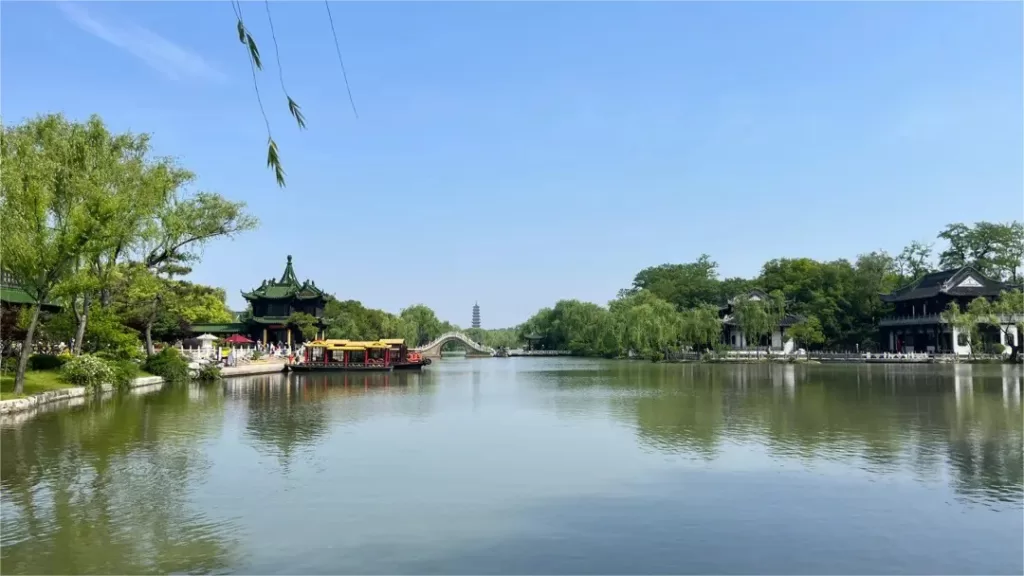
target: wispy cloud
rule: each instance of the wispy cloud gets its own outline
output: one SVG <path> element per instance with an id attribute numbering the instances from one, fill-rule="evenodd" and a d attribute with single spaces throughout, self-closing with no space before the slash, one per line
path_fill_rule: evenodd
<path id="1" fill-rule="evenodd" d="M 81 3 L 63 1 L 59 3 L 60 10 L 66 18 L 80 28 L 96 37 L 122 49 L 143 61 L 152 68 L 172 79 L 195 78 L 220 81 L 225 79 L 225 75 L 209 63 L 200 55 L 161 36 L 155 32 L 144 27 L 128 23 L 115 23 L 101 19 L 88 12 Z"/>

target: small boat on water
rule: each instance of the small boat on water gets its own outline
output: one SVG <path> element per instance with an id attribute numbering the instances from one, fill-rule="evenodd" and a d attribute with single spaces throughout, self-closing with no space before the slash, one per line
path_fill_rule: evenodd
<path id="1" fill-rule="evenodd" d="M 431 363 L 430 358 L 423 358 L 419 353 L 408 350 L 403 339 L 384 339 L 376 341 L 353 341 L 345 339 L 334 339 L 330 340 L 318 340 L 306 345 L 304 354 L 296 363 L 288 365 L 290 370 L 297 371 L 382 371 L 419 369 Z"/>

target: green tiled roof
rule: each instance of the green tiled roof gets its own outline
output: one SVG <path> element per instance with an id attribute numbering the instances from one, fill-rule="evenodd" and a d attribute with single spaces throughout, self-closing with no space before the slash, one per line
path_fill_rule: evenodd
<path id="1" fill-rule="evenodd" d="M 199 334 L 203 333 L 220 334 L 226 334 L 245 333 L 247 325 L 244 323 L 224 323 L 222 324 L 194 324 L 190 326 L 191 332 Z"/>
<path id="2" fill-rule="evenodd" d="M 251 320 L 253 323 L 271 325 L 272 324 L 286 324 L 289 318 L 285 316 L 261 316 L 259 317 L 253 317 Z"/>
<path id="3" fill-rule="evenodd" d="M 266 280 L 257 288 L 249 292 L 242 292 L 242 296 L 247 300 L 252 301 L 267 299 L 279 300 L 293 298 L 303 300 L 324 298 L 324 293 L 310 280 L 300 283 L 294 271 L 292 264 L 292 256 L 288 255 L 285 270 L 280 279 L 276 281 L 272 279 Z"/>

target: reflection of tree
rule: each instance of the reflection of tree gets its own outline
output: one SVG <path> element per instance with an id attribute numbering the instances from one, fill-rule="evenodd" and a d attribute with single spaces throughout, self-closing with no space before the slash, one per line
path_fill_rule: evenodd
<path id="1" fill-rule="evenodd" d="M 948 442 L 948 454 L 955 476 L 956 490 L 971 495 L 981 495 L 1007 501 L 1019 501 L 1024 480 L 1024 434 L 1022 430 L 1020 405 L 1016 403 L 1016 411 L 1004 405 L 1001 398 L 994 394 L 974 394 L 969 413 L 964 417 L 952 419 Z M 957 414 L 958 409 L 953 399 L 948 399 L 945 406 L 947 413 Z"/>
<path id="2" fill-rule="evenodd" d="M 657 372 L 649 387 L 645 387 L 636 401 L 636 415 L 641 439 L 661 451 L 690 453 L 709 459 L 716 455 L 726 425 L 728 397 L 723 393 L 721 372 L 715 371 L 711 372 L 690 368 L 683 380 L 668 379 L 664 370 Z"/>
<path id="3" fill-rule="evenodd" d="M 660 451 L 714 458 L 724 439 L 764 444 L 774 453 L 787 458 L 832 459 L 855 463 L 875 471 L 909 470 L 921 478 L 936 478 L 948 466 L 955 477 L 954 488 L 961 493 L 977 493 L 989 498 L 1019 498 L 1024 484 L 1024 429 L 1020 402 L 1003 402 L 1003 377 L 996 366 L 991 372 L 977 366 L 967 381 L 967 400 L 956 400 L 955 386 L 965 386 L 963 373 L 956 382 L 948 366 L 776 366 L 754 365 L 709 366 L 705 365 L 670 366 L 623 362 L 604 373 L 568 373 L 557 380 L 557 387 L 603 388 L 617 413 L 636 420 L 640 440 Z"/>
<path id="4" fill-rule="evenodd" d="M 225 526 L 211 521 L 188 506 L 189 494 L 208 464 L 199 448 L 198 438 L 220 427 L 222 396 L 210 389 L 196 401 L 190 401 L 188 387 L 172 387 L 150 395 L 121 397 L 106 403 L 88 405 L 85 409 L 44 414 L 19 426 L 0 429 L 0 462 L 3 514 L 2 518 L 3 552 L 0 569 L 6 573 L 138 573 L 205 572 L 223 570 L 232 565 L 233 543 L 225 537 Z"/>
<path id="5" fill-rule="evenodd" d="M 313 377 L 307 377 L 296 382 L 259 382 L 242 391 L 246 395 L 249 410 L 246 425 L 246 435 L 255 441 L 258 447 L 277 456 L 282 466 L 286 468 L 297 449 L 310 446 L 328 433 L 330 420 L 328 412 L 322 400 L 330 391 Z"/>
<path id="6" fill-rule="evenodd" d="M 350 423 L 364 419 L 365 402 L 345 400 L 350 397 L 398 395 L 405 395 L 419 388 L 420 375 L 415 373 L 343 372 L 325 372 L 321 373 L 294 374 L 289 377 L 265 376 L 237 379 L 229 385 L 229 393 L 244 399 L 249 409 L 245 434 L 254 441 L 258 449 L 277 456 L 282 466 L 287 467 L 296 453 L 315 444 L 328 435 L 332 421 L 340 423 Z"/>

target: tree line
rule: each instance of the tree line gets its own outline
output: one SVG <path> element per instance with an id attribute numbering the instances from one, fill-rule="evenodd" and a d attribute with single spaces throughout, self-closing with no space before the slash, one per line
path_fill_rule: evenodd
<path id="1" fill-rule="evenodd" d="M 799 344 L 812 348 L 881 350 L 878 323 L 891 309 L 879 297 L 934 271 L 969 265 L 991 278 L 1017 284 L 1024 252 L 1024 225 L 1017 221 L 1005 223 L 950 224 L 936 235 L 944 244 L 937 253 L 934 244 L 914 241 L 895 256 L 881 250 L 863 254 L 851 260 L 820 261 L 808 258 L 780 258 L 767 261 L 756 278 L 720 278 L 717 264 L 706 254 L 689 263 L 657 265 L 637 272 L 632 284 L 606 306 L 566 299 L 539 311 L 516 329 L 520 339 L 535 337 L 544 348 L 568 350 L 579 355 L 623 356 L 630 352 L 653 357 L 668 349 L 686 345 L 695 349 L 714 349 L 721 335 L 720 308 L 732 298 L 735 320 L 749 337 L 769 334 L 780 318 L 790 313 L 803 319 L 786 332 Z M 977 327 L 997 321 L 998 313 L 1024 313 L 1024 296 L 1017 292 L 1005 295 L 993 303 L 972 304 L 973 309 L 958 311 L 957 321 L 977 334 Z M 770 296 L 762 301 L 749 301 L 742 296 L 755 288 Z"/>

